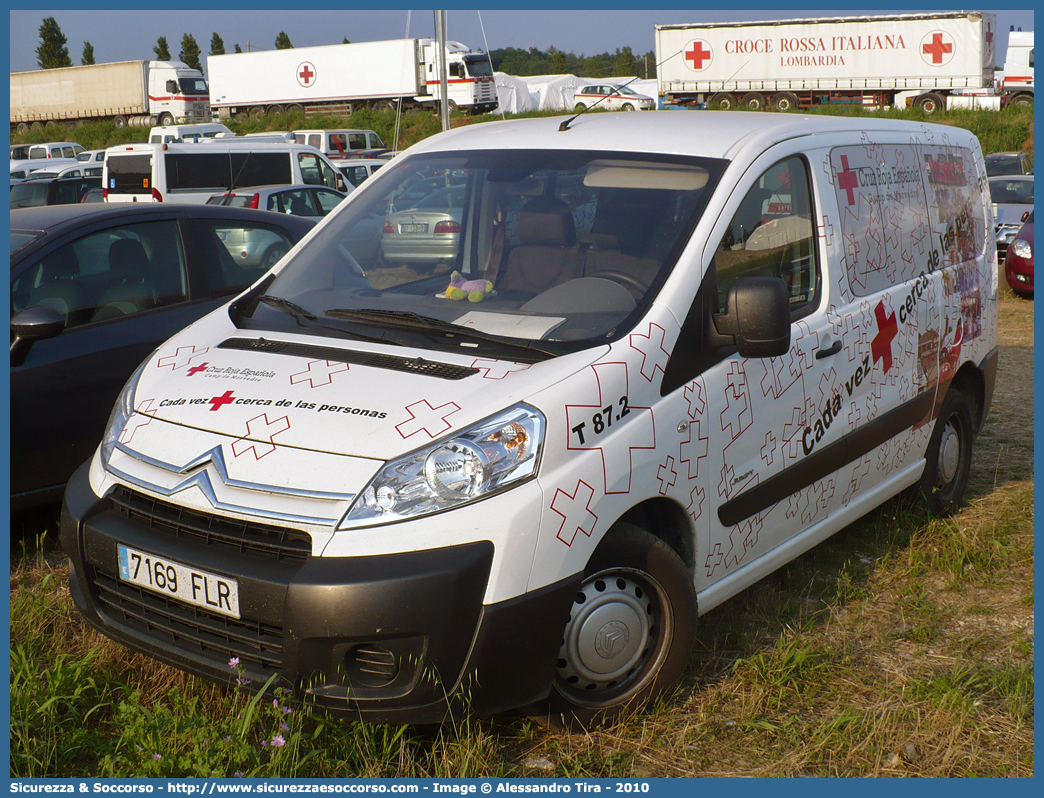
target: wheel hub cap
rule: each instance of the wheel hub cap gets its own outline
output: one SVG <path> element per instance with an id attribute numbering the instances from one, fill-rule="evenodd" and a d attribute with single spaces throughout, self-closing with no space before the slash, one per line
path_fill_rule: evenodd
<path id="1" fill-rule="evenodd" d="M 653 626 L 652 603 L 640 584 L 624 575 L 595 576 L 583 584 L 574 603 L 559 656 L 559 675 L 575 688 L 590 690 L 614 687 L 622 680 L 628 677 L 646 652 Z"/>
<path id="2" fill-rule="evenodd" d="M 960 438 L 952 423 L 948 423 L 943 432 L 939 448 L 939 474 L 944 483 L 952 482 L 957 474 L 960 462 Z"/>

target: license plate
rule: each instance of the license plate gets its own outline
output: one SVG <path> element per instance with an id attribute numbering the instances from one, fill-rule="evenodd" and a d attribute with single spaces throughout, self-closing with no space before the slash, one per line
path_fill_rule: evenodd
<path id="1" fill-rule="evenodd" d="M 122 580 L 160 594 L 179 599 L 185 603 L 239 619 L 238 584 L 236 580 L 198 569 L 145 552 L 118 545 L 120 575 Z"/>
<path id="2" fill-rule="evenodd" d="M 400 232 L 404 234 L 413 233 L 425 233 L 427 230 L 427 224 L 400 224 Z"/>

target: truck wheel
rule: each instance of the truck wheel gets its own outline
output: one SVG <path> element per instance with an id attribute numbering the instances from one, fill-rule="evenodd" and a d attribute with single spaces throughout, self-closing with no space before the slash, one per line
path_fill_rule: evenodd
<path id="1" fill-rule="evenodd" d="M 765 108 L 765 97 L 761 94 L 757 92 L 749 92 L 744 94 L 740 101 L 740 106 L 745 109 L 751 111 L 763 111 Z"/>
<path id="2" fill-rule="evenodd" d="M 938 112 L 945 110 L 945 101 L 938 93 L 930 92 L 919 97 L 917 101 L 917 106 L 927 115 L 932 115 Z"/>
<path id="3" fill-rule="evenodd" d="M 256 120 L 262 119 L 265 115 L 265 111 L 264 107 L 260 106 L 255 106 L 250 109 L 249 114 L 250 118 Z"/>
<path id="4" fill-rule="evenodd" d="M 16 130 L 17 134 L 22 136 L 27 135 L 30 129 L 28 124 L 24 123 L 17 123 Z"/>
<path id="5" fill-rule="evenodd" d="M 674 550 L 645 530 L 630 524 L 618 523 L 606 536 L 592 555 L 566 624 L 551 693 L 547 701 L 551 719 L 563 718 L 566 726 L 594 727 L 641 707 L 678 682 L 689 658 L 694 638 L 697 610 L 692 576 Z"/>
<path id="6" fill-rule="evenodd" d="M 266 112 L 268 116 L 273 116 L 284 113 L 283 107 L 278 105 L 274 105 L 268 107 Z"/>
<path id="7" fill-rule="evenodd" d="M 734 96 L 726 92 L 720 92 L 713 95 L 709 101 L 709 105 L 711 109 L 727 111 L 736 109 L 736 101 Z"/>
<path id="8" fill-rule="evenodd" d="M 374 105 L 374 110 L 380 112 L 380 111 L 391 110 L 394 106 L 392 101 L 386 99 L 382 99 L 377 101 Z"/>
<path id="9" fill-rule="evenodd" d="M 930 512 L 941 517 L 952 515 L 962 503 L 970 472 L 974 424 L 969 404 L 963 395 L 957 390 L 949 390 L 945 396 L 925 454 L 926 464 L 919 484 Z"/>
<path id="10" fill-rule="evenodd" d="M 159 115 L 159 126 L 168 126 L 174 124 L 174 118 L 171 113 L 164 112 Z"/>
<path id="11" fill-rule="evenodd" d="M 449 112 L 452 114 L 458 111 L 458 104 L 452 100 L 448 100 L 448 104 Z"/>
<path id="12" fill-rule="evenodd" d="M 1010 105 L 1026 107 L 1034 105 L 1034 99 L 1033 95 L 1027 94 L 1018 94 L 1010 101 Z"/>
<path id="13" fill-rule="evenodd" d="M 303 116 L 304 112 L 303 107 L 298 104 L 291 104 L 286 107 L 286 114 L 300 114 Z"/>
<path id="14" fill-rule="evenodd" d="M 775 95 L 772 100 L 773 107 L 776 111 L 783 112 L 795 111 L 799 109 L 800 105 L 800 100 L 797 95 L 791 92 L 780 92 Z"/>
<path id="15" fill-rule="evenodd" d="M 126 116 L 120 115 L 115 115 L 113 118 L 113 122 L 116 129 L 122 129 L 126 128 L 128 124 L 128 120 Z"/>

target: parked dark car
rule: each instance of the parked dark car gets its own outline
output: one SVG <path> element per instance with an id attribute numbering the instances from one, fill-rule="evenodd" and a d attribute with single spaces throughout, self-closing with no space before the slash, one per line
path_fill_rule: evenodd
<path id="1" fill-rule="evenodd" d="M 1003 152 L 995 153 L 985 156 L 985 163 L 987 177 L 1011 175 L 1033 174 L 1033 156 L 1027 152 Z"/>
<path id="2" fill-rule="evenodd" d="M 10 209 L 63 204 L 78 204 L 90 189 L 101 188 L 102 177 L 78 177 L 68 178 L 28 180 L 10 188 Z"/>
<path id="3" fill-rule="evenodd" d="M 1033 217 L 1035 213 L 1031 210 L 1016 236 L 1009 246 L 1004 262 L 1005 276 L 1008 284 L 1016 294 L 1028 297 L 1033 297 L 1034 266 L 1033 261 L 1034 231 Z"/>
<path id="4" fill-rule="evenodd" d="M 247 268 L 225 242 L 267 235 L 284 253 L 315 225 L 311 220 L 264 211 L 188 204 L 76 204 L 11 211 L 11 509 L 19 510 L 57 500 L 71 473 L 90 456 L 103 435 L 106 421 L 121 389 L 138 364 L 163 341 L 217 307 L 266 272 L 260 264 Z"/>

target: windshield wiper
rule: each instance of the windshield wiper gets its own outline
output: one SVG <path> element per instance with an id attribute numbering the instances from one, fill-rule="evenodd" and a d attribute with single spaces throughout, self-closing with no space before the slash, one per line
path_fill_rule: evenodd
<path id="1" fill-rule="evenodd" d="M 327 316 L 349 320 L 367 321 L 399 328 L 443 333 L 447 337 L 459 337 L 492 344 L 516 351 L 522 351 L 531 356 L 539 355 L 541 360 L 557 356 L 556 352 L 530 344 L 523 344 L 472 328 L 466 327 L 440 319 L 419 314 L 409 311 L 401 311 L 374 309 L 349 309 L 329 309 L 324 312 Z"/>
<path id="2" fill-rule="evenodd" d="M 311 321 L 318 321 L 318 317 L 303 307 L 281 297 L 265 294 L 258 297 L 256 300 L 287 313 L 295 318 L 301 326 L 305 326 L 301 320 L 302 318 Z"/>

